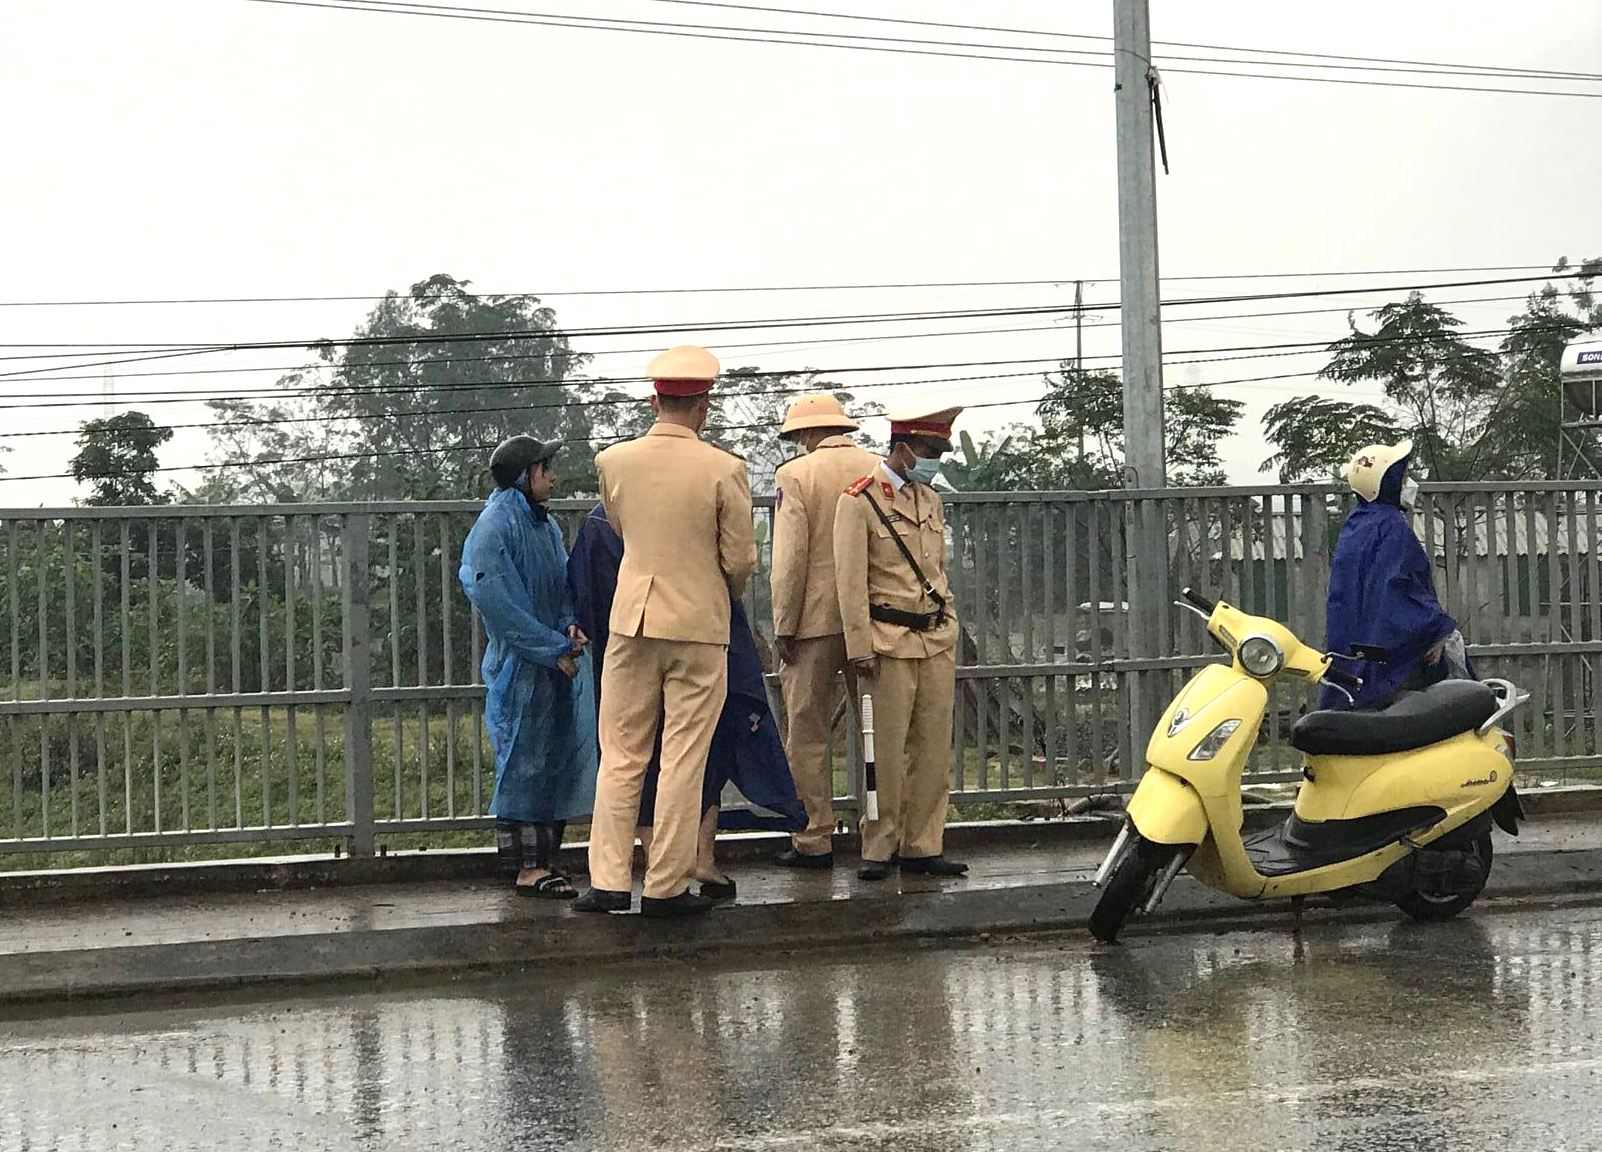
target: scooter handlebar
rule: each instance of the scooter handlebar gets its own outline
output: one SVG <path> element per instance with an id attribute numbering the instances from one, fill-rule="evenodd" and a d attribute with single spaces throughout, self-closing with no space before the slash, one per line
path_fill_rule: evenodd
<path id="1" fill-rule="evenodd" d="M 1360 690 L 1364 684 L 1361 678 L 1330 667 L 1325 672 L 1322 678 L 1327 682 L 1352 692 Z"/>
<path id="2" fill-rule="evenodd" d="M 1181 589 L 1181 596 L 1192 605 L 1204 612 L 1210 617 L 1216 607 L 1216 602 L 1188 587 Z"/>

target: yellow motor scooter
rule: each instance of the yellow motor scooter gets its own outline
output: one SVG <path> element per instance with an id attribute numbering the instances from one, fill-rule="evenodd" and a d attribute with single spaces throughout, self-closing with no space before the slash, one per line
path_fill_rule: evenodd
<path id="1" fill-rule="evenodd" d="M 1281 826 L 1244 836 L 1241 781 L 1268 703 L 1268 684 L 1283 675 L 1332 686 L 1350 697 L 1362 681 L 1330 665 L 1358 655 L 1326 654 L 1305 645 L 1285 626 L 1186 589 L 1177 604 L 1206 618 L 1208 631 L 1230 654 L 1231 662 L 1206 666 L 1187 682 L 1159 722 L 1146 750 L 1147 768 L 1129 802 L 1126 822 L 1094 880 L 1103 891 L 1089 921 L 1093 936 L 1112 943 L 1132 913 L 1154 910 L 1182 868 L 1213 888 L 1250 900 L 1345 893 L 1391 901 L 1417 920 L 1446 920 L 1469 906 L 1484 889 L 1492 863 L 1491 824 L 1515 835 L 1523 813 L 1512 781 L 1513 741 L 1497 724 L 1527 697 L 1505 680 L 1449 680 L 1403 696 L 1382 710 L 1314 711 L 1298 719 L 1290 742 L 1305 755 L 1304 778 L 1292 813 Z"/>

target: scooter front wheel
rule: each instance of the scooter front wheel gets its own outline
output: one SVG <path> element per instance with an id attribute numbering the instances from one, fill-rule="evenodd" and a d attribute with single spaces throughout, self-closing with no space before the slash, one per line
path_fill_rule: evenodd
<path id="1" fill-rule="evenodd" d="M 1177 852 L 1183 851 L 1181 847 L 1158 844 L 1141 836 L 1131 828 L 1129 840 L 1107 879 L 1104 889 L 1089 919 L 1089 928 L 1095 938 L 1104 943 L 1113 943 L 1131 915 L 1148 900 L 1159 877 Z"/>

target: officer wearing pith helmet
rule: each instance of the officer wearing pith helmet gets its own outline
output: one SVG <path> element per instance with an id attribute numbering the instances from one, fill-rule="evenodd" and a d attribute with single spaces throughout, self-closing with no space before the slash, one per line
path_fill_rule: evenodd
<path id="1" fill-rule="evenodd" d="M 656 422 L 644 437 L 603 450 L 596 458 L 601 498 L 609 521 L 624 543 L 603 667 L 600 712 L 601 761 L 590 845 L 591 888 L 576 904 L 582 912 L 626 911 L 631 905 L 632 854 L 643 783 L 660 730 L 661 748 L 654 835 L 647 860 L 642 915 L 677 916 L 708 911 L 712 901 L 688 890 L 695 864 L 704 770 L 715 728 L 726 698 L 731 596 L 739 599 L 756 564 L 749 483 L 744 461 L 700 440 L 720 364 L 707 349 L 685 345 L 661 353 L 648 366 Z"/>
<path id="2" fill-rule="evenodd" d="M 890 454 L 846 488 L 838 500 L 834 534 L 838 595 L 847 655 L 873 702 L 880 818 L 862 821 L 862 880 L 886 879 L 894 860 L 903 872 L 960 877 L 968 868 L 943 856 L 943 838 L 950 780 L 957 624 L 945 571 L 945 525 L 940 498 L 930 485 L 939 470 L 940 457 L 951 450 L 952 425 L 962 409 L 915 410 L 891 414 Z"/>
<path id="3" fill-rule="evenodd" d="M 830 392 L 805 394 L 790 405 L 780 432 L 781 439 L 800 445 L 804 453 L 777 469 L 771 583 L 775 636 L 780 658 L 779 676 L 786 706 L 786 751 L 795 783 L 808 815 L 807 829 L 793 835 L 790 849 L 779 856 L 779 863 L 792 867 L 822 869 L 832 866 L 833 780 L 825 762 L 830 729 L 843 672 L 853 715 L 856 709 L 856 679 L 847 659 L 834 566 L 834 525 L 840 492 L 851 482 L 876 466 L 879 458 L 856 445 L 850 437 L 859 427 Z"/>

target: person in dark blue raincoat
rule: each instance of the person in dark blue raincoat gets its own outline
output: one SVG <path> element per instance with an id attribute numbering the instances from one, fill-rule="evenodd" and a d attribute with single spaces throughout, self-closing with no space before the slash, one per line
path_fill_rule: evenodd
<path id="1" fill-rule="evenodd" d="M 484 622 L 487 642 L 481 669 L 486 688 L 485 723 L 495 756 L 496 782 L 490 810 L 497 820 L 498 870 L 515 875 L 518 894 L 564 900 L 577 894 L 555 864 L 567 821 L 587 819 L 592 812 L 598 764 L 598 743 L 586 637 L 578 624 L 566 576 L 567 556 L 560 527 L 545 507 L 555 489 L 554 446 L 520 435 L 497 447 L 489 465 L 497 486 L 464 543 L 459 578 L 467 596 Z"/>
<path id="2" fill-rule="evenodd" d="M 742 603 L 731 599 L 728 694 L 709 752 L 702 794 L 703 819 L 695 871 L 704 896 L 727 899 L 735 896 L 735 883 L 718 868 L 713 856 L 717 829 L 797 832 L 806 826 L 805 810 L 797 794 L 775 718 L 772 714 L 755 642 Z M 624 550 L 623 541 L 608 522 L 604 508 L 598 505 L 587 517 L 576 536 L 568 566 L 568 577 L 580 629 L 593 640 L 592 668 L 597 708 L 612 603 Z M 658 766 L 654 759 L 645 781 L 639 820 L 642 841 L 648 840 L 653 819 Z M 726 804 L 725 795 L 730 785 L 740 795 L 736 803 Z"/>
<path id="3" fill-rule="evenodd" d="M 1372 445 L 1356 453 L 1345 474 L 1359 501 L 1341 529 L 1333 557 L 1327 603 L 1325 651 L 1347 655 L 1356 644 L 1383 649 L 1384 658 L 1339 666 L 1364 681 L 1352 704 L 1339 690 L 1325 686 L 1321 708 L 1381 708 L 1401 691 L 1418 689 L 1447 678 L 1454 672 L 1445 656 L 1449 645 L 1465 665 L 1459 675 L 1470 676 L 1455 619 L 1444 610 L 1436 594 L 1430 562 L 1403 509 L 1412 507 L 1416 484 L 1405 476 L 1412 450 L 1411 440 L 1393 446 Z"/>

